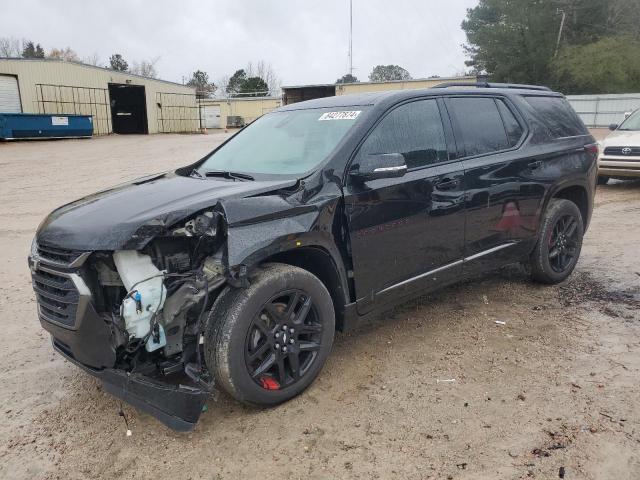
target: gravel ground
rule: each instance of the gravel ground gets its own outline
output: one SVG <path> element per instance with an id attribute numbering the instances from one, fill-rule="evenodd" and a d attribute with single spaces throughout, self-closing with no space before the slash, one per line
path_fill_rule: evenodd
<path id="1" fill-rule="evenodd" d="M 596 210 L 576 273 L 564 284 L 553 288 L 531 284 L 521 270 L 513 268 L 419 299 L 347 335 L 338 334 L 330 360 L 314 385 L 304 395 L 276 408 L 260 410 L 245 408 L 224 396 L 210 404 L 193 433 L 177 434 L 125 404 L 124 409 L 134 435 L 127 437 L 119 402 L 102 391 L 100 384 L 54 353 L 37 320 L 26 258 L 35 229 L 44 216 L 55 207 L 96 190 L 149 173 L 165 170 L 194 160 L 225 138 L 225 134 L 201 135 L 113 136 L 106 138 L 0 144 L 0 253 L 0 316 L 5 334 L 0 339 L 0 402 L 4 418 L 0 425 L 0 478 L 23 479 L 145 478 L 224 479 L 246 478 L 517 479 L 640 479 L 640 310 L 640 254 L 640 182 L 617 182 L 598 189 Z"/>

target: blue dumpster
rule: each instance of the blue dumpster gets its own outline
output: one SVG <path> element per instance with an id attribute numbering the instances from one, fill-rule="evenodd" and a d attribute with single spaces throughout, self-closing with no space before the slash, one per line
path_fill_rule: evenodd
<path id="1" fill-rule="evenodd" d="M 91 137 L 93 133 L 93 120 L 91 115 L 43 114 L 11 113 L 0 113 L 0 139 L 20 139 L 43 138 L 74 138 Z"/>

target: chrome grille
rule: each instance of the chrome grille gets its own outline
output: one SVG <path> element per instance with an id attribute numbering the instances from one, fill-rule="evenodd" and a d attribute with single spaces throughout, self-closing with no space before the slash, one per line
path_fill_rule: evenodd
<path id="1" fill-rule="evenodd" d="M 84 260 L 89 253 L 90 252 L 86 252 L 75 250 L 70 250 L 47 246 L 45 245 L 37 245 L 37 253 L 41 262 L 63 267 L 72 267 L 79 266 L 78 263 Z"/>
<path id="2" fill-rule="evenodd" d="M 615 146 L 611 147 L 607 147 L 603 150 L 605 155 L 627 156 L 640 156 L 640 147 L 630 147 Z M 630 151 L 625 150 L 623 153 L 623 149 L 630 149 Z"/>
<path id="3" fill-rule="evenodd" d="M 32 277 L 32 283 L 38 305 L 38 312 L 41 320 L 72 328 L 76 325 L 76 318 L 82 316 L 91 296 L 90 292 L 80 275 L 80 268 L 87 259 L 91 252 L 64 249 L 38 244 L 34 242 L 29 260 Z"/>

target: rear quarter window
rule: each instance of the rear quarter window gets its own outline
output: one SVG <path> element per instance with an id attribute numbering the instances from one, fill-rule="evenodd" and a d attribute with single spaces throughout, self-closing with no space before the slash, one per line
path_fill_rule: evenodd
<path id="1" fill-rule="evenodd" d="M 510 145 L 502 118 L 493 97 L 453 97 L 449 103 L 463 136 L 463 142 L 466 156 L 482 155 L 507 149 Z"/>
<path id="2" fill-rule="evenodd" d="M 543 123 L 550 135 L 553 139 L 579 136 L 589 134 L 585 126 L 567 101 L 562 97 L 532 96 L 525 96 L 524 99 L 535 111 L 539 120 Z"/>

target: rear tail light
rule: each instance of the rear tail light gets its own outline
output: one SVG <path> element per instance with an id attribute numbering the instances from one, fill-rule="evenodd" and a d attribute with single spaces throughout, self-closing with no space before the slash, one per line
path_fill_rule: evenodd
<path id="1" fill-rule="evenodd" d="M 584 147 L 587 152 L 592 154 L 596 157 L 597 157 L 599 152 L 598 145 L 596 144 L 589 144 Z"/>

